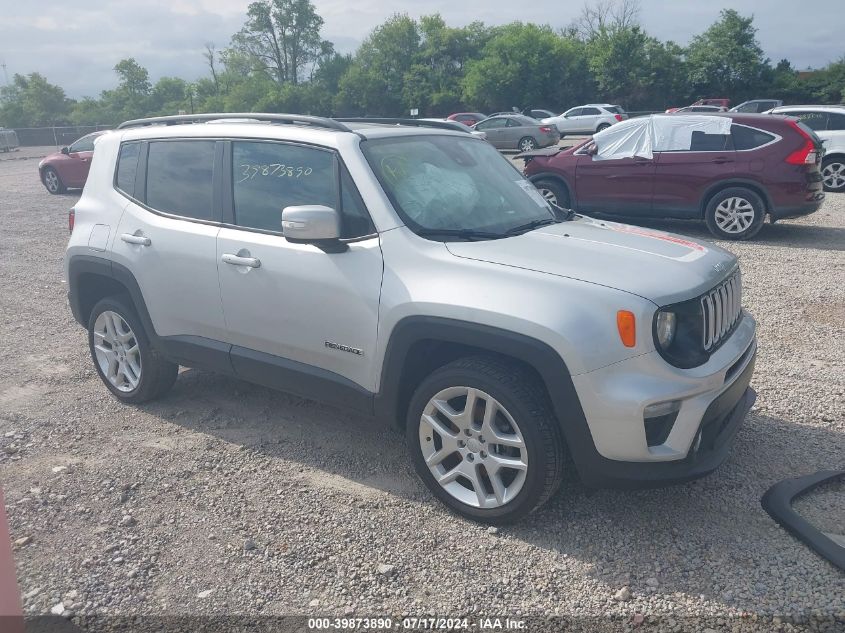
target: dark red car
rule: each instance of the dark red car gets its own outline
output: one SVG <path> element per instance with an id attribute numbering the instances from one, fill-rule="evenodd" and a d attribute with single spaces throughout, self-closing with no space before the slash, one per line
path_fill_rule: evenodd
<path id="1" fill-rule="evenodd" d="M 469 127 L 471 127 L 477 123 L 489 117 L 483 113 L 473 112 L 464 112 L 462 113 L 455 113 L 448 116 L 446 119 L 460 122 Z"/>
<path id="2" fill-rule="evenodd" d="M 772 221 L 813 213 L 821 207 L 824 197 L 820 167 L 823 144 L 811 129 L 794 119 L 755 114 L 728 113 L 709 115 L 655 115 L 621 123 L 572 148 L 541 150 L 520 155 L 526 162 L 525 173 L 547 199 L 558 205 L 585 213 L 629 218 L 646 217 L 703 219 L 712 233 L 722 239 L 749 239 L 760 230 L 768 213 Z"/>
<path id="3" fill-rule="evenodd" d="M 82 137 L 67 147 L 63 147 L 60 151 L 47 156 L 39 164 L 39 175 L 42 183 L 51 194 L 58 194 L 63 193 L 70 188 L 82 188 L 86 182 L 94 149 L 94 142 L 97 137 L 105 133 L 105 131 L 97 131 Z"/>

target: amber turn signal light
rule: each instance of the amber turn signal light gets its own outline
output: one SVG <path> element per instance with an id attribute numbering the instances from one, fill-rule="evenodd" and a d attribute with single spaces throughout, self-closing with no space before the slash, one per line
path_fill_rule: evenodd
<path id="1" fill-rule="evenodd" d="M 617 312 L 617 326 L 620 338 L 622 342 L 625 346 L 631 348 L 636 346 L 636 321 L 633 313 L 626 310 L 621 310 Z"/>

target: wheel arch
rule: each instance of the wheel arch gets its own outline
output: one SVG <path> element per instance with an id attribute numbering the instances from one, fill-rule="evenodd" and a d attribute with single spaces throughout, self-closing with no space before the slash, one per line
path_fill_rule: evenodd
<path id="1" fill-rule="evenodd" d="M 540 180 L 552 180 L 558 182 L 563 186 L 564 186 L 569 197 L 571 205 L 575 206 L 576 202 L 574 189 L 570 185 L 564 176 L 555 172 L 545 171 L 529 176 L 529 179 L 533 184 Z"/>
<path id="2" fill-rule="evenodd" d="M 68 260 L 68 300 L 75 320 L 87 329 L 90 315 L 95 304 L 103 298 L 123 293 L 128 296 L 141 321 L 147 335 L 154 346 L 159 347 L 159 340 L 152 323 L 139 286 L 134 276 L 126 267 L 104 258 L 84 255 L 75 255 Z"/>
<path id="3" fill-rule="evenodd" d="M 765 205 L 764 214 L 771 213 L 773 206 L 769 195 L 765 188 L 755 181 L 746 179 L 738 178 L 740 179 L 732 179 L 716 183 L 707 188 L 702 196 L 699 208 L 699 219 L 703 219 L 708 205 L 714 196 L 728 188 L 737 187 L 746 188 L 752 191 L 758 195 Z"/>
<path id="4" fill-rule="evenodd" d="M 528 336 L 490 326 L 470 322 L 431 316 L 413 316 L 402 319 L 393 329 L 383 358 L 380 388 L 374 399 L 374 410 L 377 417 L 389 425 L 404 427 L 409 402 L 416 386 L 422 378 L 441 366 L 458 358 L 470 355 L 490 355 L 518 363 L 537 377 L 549 398 L 567 444 L 576 453 L 586 454 L 596 452 L 582 407 L 565 361 L 548 344 Z"/>

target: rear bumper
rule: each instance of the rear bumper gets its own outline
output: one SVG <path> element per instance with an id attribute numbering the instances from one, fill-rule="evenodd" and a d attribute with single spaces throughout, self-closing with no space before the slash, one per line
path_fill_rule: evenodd
<path id="1" fill-rule="evenodd" d="M 814 199 L 812 201 L 796 206 L 782 206 L 770 211 L 772 220 L 778 220 L 809 215 L 819 210 L 824 202 L 825 194 L 820 192 L 813 195 Z"/>

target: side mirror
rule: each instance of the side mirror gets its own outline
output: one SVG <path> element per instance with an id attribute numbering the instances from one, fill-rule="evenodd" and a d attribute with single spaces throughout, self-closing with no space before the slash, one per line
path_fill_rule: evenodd
<path id="1" fill-rule="evenodd" d="M 585 152 L 587 155 L 594 156 L 598 153 L 598 149 L 596 145 L 593 143 L 586 148 Z"/>
<path id="2" fill-rule="evenodd" d="M 333 208 L 321 205 L 301 205 L 285 207 L 282 212 L 282 228 L 285 238 L 289 241 L 296 243 L 312 243 L 322 246 L 338 245 L 341 231 L 340 217 L 337 211 Z"/>
<path id="3" fill-rule="evenodd" d="M 67 155 L 69 154 L 69 147 L 67 146 L 63 147 L 60 150 L 62 154 Z"/>

